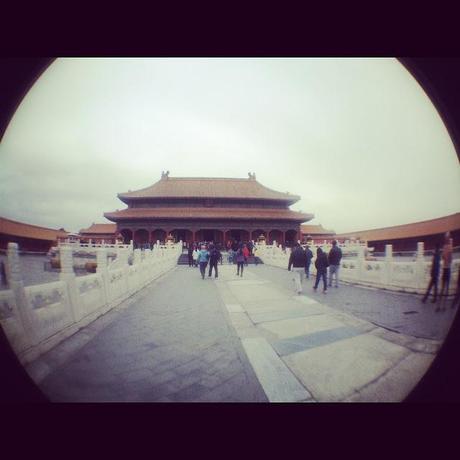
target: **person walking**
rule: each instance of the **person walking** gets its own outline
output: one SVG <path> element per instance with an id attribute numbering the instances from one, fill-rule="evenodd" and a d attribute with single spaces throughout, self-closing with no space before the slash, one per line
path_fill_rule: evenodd
<path id="1" fill-rule="evenodd" d="M 257 248 L 254 244 L 254 246 L 252 251 L 253 255 L 255 264 L 256 267 L 258 265 Z"/>
<path id="2" fill-rule="evenodd" d="M 248 265 L 248 260 L 250 253 L 248 248 L 246 244 L 244 244 L 243 247 L 244 262 L 247 267 Z"/>
<path id="3" fill-rule="evenodd" d="M 231 247 L 228 250 L 228 262 L 229 264 L 233 264 L 233 260 L 234 252 Z"/>
<path id="4" fill-rule="evenodd" d="M 460 268 L 459 266 L 457 277 L 457 284 L 456 293 L 453 300 L 451 307 L 451 308 L 455 308 L 456 306 L 460 306 Z"/>
<path id="5" fill-rule="evenodd" d="M 333 286 L 332 285 L 332 280 L 334 274 L 335 276 L 335 287 L 338 288 L 339 271 L 341 258 L 342 258 L 342 253 L 341 249 L 337 245 L 337 241 L 333 239 L 332 243 L 332 247 L 328 255 L 329 271 L 329 287 Z"/>
<path id="6" fill-rule="evenodd" d="M 215 274 L 215 278 L 218 278 L 218 263 L 222 256 L 221 253 L 218 248 L 214 246 L 210 246 L 209 257 L 209 268 L 208 277 L 211 277 L 212 273 L 212 269 L 214 268 Z"/>
<path id="7" fill-rule="evenodd" d="M 195 245 L 192 254 L 194 265 L 196 268 L 198 264 L 198 256 L 199 252 L 196 246 Z"/>
<path id="8" fill-rule="evenodd" d="M 307 244 L 305 251 L 306 258 L 305 269 L 306 278 L 309 279 L 310 269 L 311 262 L 313 258 L 313 254 L 308 245 Z"/>
<path id="9" fill-rule="evenodd" d="M 192 243 L 191 242 L 188 248 L 188 259 L 189 267 L 193 267 L 194 266 L 193 253 L 194 248 Z"/>
<path id="10" fill-rule="evenodd" d="M 452 240 L 448 231 L 445 235 L 444 243 L 442 253 L 442 262 L 443 266 L 442 275 L 442 281 L 440 295 L 441 299 L 443 295 L 448 296 L 450 279 L 451 275 L 452 252 L 453 248 Z M 438 307 L 437 311 L 440 309 Z"/>
<path id="11" fill-rule="evenodd" d="M 302 292 L 302 281 L 305 269 L 306 261 L 306 256 L 305 252 L 301 246 L 296 242 L 290 256 L 288 266 L 288 271 L 293 271 L 293 280 L 297 294 L 300 295 Z"/>
<path id="12" fill-rule="evenodd" d="M 201 249 L 198 253 L 198 261 L 202 278 L 203 280 L 205 277 L 205 272 L 209 257 L 209 253 L 206 249 L 206 245 L 201 245 Z"/>
<path id="13" fill-rule="evenodd" d="M 244 258 L 243 246 L 241 245 L 236 252 L 237 273 L 237 276 L 243 277 L 243 271 L 245 256 Z"/>
<path id="14" fill-rule="evenodd" d="M 430 293 L 432 288 L 434 287 L 434 296 L 432 302 L 435 303 L 437 299 L 438 293 L 438 281 L 440 269 L 440 262 L 441 256 L 439 248 L 439 244 L 436 244 L 431 267 L 431 278 L 426 292 L 424 296 L 420 302 L 425 303 Z"/>
<path id="15" fill-rule="evenodd" d="M 317 248 L 317 257 L 315 262 L 315 266 L 317 270 L 316 279 L 315 284 L 313 288 L 316 291 L 321 278 L 323 279 L 323 293 L 325 294 L 327 291 L 327 274 L 328 260 L 326 255 L 321 248 Z"/>

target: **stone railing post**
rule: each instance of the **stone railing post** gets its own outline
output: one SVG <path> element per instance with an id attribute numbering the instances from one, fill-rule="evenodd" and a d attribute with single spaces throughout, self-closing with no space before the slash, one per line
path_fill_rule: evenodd
<path id="1" fill-rule="evenodd" d="M 98 248 L 96 254 L 97 260 L 97 264 L 96 273 L 100 274 L 102 279 L 103 287 L 104 304 L 108 304 L 109 300 L 109 296 L 108 293 L 109 289 L 108 280 L 108 275 L 107 252 L 107 248 Z M 117 259 L 121 254 L 118 252 Z M 122 267 L 117 267 L 120 268 Z"/>
<path id="2" fill-rule="evenodd" d="M 135 249 L 134 252 L 134 259 L 133 263 L 135 264 L 139 264 L 142 260 L 142 253 L 141 249 Z"/>
<path id="3" fill-rule="evenodd" d="M 31 318 L 25 291 L 21 270 L 19 255 L 18 243 L 8 243 L 7 250 L 7 257 L 8 261 L 7 266 L 7 280 L 10 288 L 13 292 L 19 315 L 19 321 L 21 322 L 25 335 L 23 339 L 27 342 L 38 343 L 38 340 L 36 332 L 33 327 L 33 322 Z"/>
<path id="4" fill-rule="evenodd" d="M 387 244 L 386 246 L 385 244 L 385 254 L 383 279 L 383 283 L 387 288 L 390 283 L 391 283 L 392 273 L 393 255 L 392 246 L 391 244 Z"/>
<path id="5" fill-rule="evenodd" d="M 425 271 L 424 246 L 424 242 L 417 242 L 417 249 L 415 273 L 415 288 L 419 290 L 424 290 L 426 282 L 425 281 Z"/>
<path id="6" fill-rule="evenodd" d="M 60 258 L 61 270 L 59 276 L 60 280 L 66 283 L 69 298 L 70 308 L 70 314 L 73 321 L 74 322 L 78 321 L 81 318 L 77 318 L 76 312 L 78 308 L 79 298 L 76 283 L 76 276 L 74 272 L 73 265 L 73 257 L 72 248 L 68 246 L 62 246 L 59 252 Z"/>
<path id="7" fill-rule="evenodd" d="M 364 268 L 365 262 L 365 250 L 364 246 L 359 246 L 357 249 L 358 254 L 357 263 L 357 272 L 358 280 L 362 280 L 363 278 L 364 271 L 365 267 Z"/>

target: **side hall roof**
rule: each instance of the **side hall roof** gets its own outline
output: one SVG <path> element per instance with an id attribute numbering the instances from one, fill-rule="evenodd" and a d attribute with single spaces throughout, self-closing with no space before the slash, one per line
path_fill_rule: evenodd
<path id="1" fill-rule="evenodd" d="M 0 217 L 0 234 L 4 234 L 23 238 L 27 238 L 50 241 L 56 241 L 58 237 L 61 238 L 66 238 L 69 233 L 62 229 L 58 230 L 24 223 Z"/>
<path id="2" fill-rule="evenodd" d="M 78 232 L 81 234 L 115 234 L 116 232 L 116 224 L 99 224 L 93 223 L 90 227 L 85 229 L 82 229 Z"/>
<path id="3" fill-rule="evenodd" d="M 440 234 L 446 233 L 448 231 L 460 230 L 460 213 L 456 213 L 451 215 L 439 218 L 418 222 L 390 227 L 359 231 L 345 233 L 335 236 L 339 238 L 358 238 L 365 241 L 379 241 L 417 237 Z"/>

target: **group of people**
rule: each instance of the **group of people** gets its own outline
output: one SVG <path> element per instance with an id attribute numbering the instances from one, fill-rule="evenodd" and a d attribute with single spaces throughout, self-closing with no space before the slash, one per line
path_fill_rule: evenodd
<path id="1" fill-rule="evenodd" d="M 215 279 L 218 277 L 218 263 L 222 263 L 222 254 L 220 250 L 220 246 L 212 243 L 202 243 L 198 245 L 192 243 L 188 249 L 188 255 L 189 267 L 195 267 L 199 266 L 202 279 L 205 279 L 206 268 L 209 261 L 209 271 L 208 276 L 211 277 L 214 268 Z"/>
<path id="2" fill-rule="evenodd" d="M 221 246 L 218 244 L 203 242 L 196 244 L 190 244 L 188 251 L 188 257 L 189 267 L 195 267 L 199 266 L 202 279 L 204 279 L 208 262 L 209 266 L 208 277 L 211 277 L 213 269 L 214 269 L 215 278 L 218 278 L 218 263 L 223 263 L 223 256 L 221 250 Z M 236 263 L 237 267 L 237 276 L 243 277 L 244 264 L 247 266 L 250 255 L 255 255 L 255 246 L 243 243 L 238 243 L 229 245 L 228 252 L 228 263 Z M 257 264 L 257 257 L 256 259 L 256 266 Z"/>
<path id="3" fill-rule="evenodd" d="M 441 251 L 439 242 L 436 244 L 431 266 L 430 280 L 425 294 L 421 301 L 425 304 L 434 286 L 434 293 L 432 302 L 436 303 L 438 299 L 438 286 L 439 276 L 441 272 L 441 261 L 442 264 L 441 289 L 439 295 L 439 300 L 443 296 L 447 297 L 448 296 L 451 273 L 453 242 L 449 232 L 444 235 L 444 240 Z M 457 278 L 457 289 L 451 307 L 454 308 L 455 306 L 460 304 L 460 271 Z M 438 305 L 435 311 L 440 311 L 445 309 L 444 305 Z"/>
<path id="4" fill-rule="evenodd" d="M 316 291 L 321 280 L 323 281 L 323 293 L 326 294 L 328 285 L 330 288 L 334 277 L 335 280 L 335 287 L 338 288 L 339 282 L 339 273 L 340 263 L 342 256 L 342 251 L 338 246 L 335 240 L 332 243 L 332 247 L 327 255 L 321 248 L 317 248 L 317 256 L 315 262 L 315 266 L 317 271 L 316 280 L 313 289 Z M 308 280 L 310 277 L 310 266 L 313 258 L 313 254 L 311 250 L 307 245 L 305 251 L 300 244 L 296 242 L 290 256 L 288 266 L 288 270 L 293 272 L 293 279 L 296 291 L 300 295 L 302 292 L 302 286 L 303 274 Z M 328 275 L 328 267 L 329 269 L 329 278 Z"/>

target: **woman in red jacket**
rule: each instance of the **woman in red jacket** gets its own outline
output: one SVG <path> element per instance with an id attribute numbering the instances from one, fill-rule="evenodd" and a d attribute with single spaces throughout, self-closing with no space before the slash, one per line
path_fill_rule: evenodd
<path id="1" fill-rule="evenodd" d="M 244 244 L 243 247 L 242 251 L 243 251 L 245 265 L 247 266 L 248 264 L 248 258 L 250 253 L 248 248 L 246 244 Z"/>

